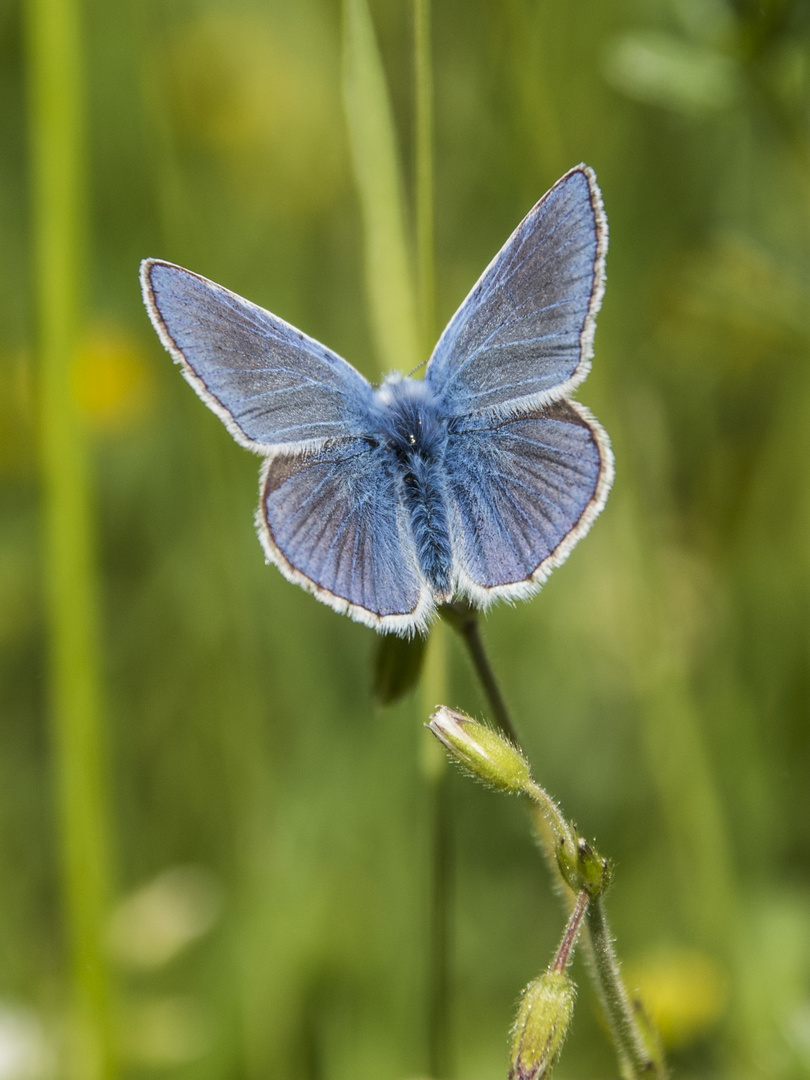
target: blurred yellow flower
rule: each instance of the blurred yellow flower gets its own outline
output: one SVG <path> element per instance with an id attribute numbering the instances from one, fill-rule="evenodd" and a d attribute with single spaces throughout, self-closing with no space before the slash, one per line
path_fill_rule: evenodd
<path id="1" fill-rule="evenodd" d="M 697 1041 L 711 1030 L 721 1017 L 727 1004 L 728 988 L 726 976 L 714 960 L 702 953 L 691 950 L 673 950 L 653 954 L 632 965 L 625 965 L 626 981 L 629 989 L 637 994 L 659 1031 L 666 1048 L 682 1048 Z"/>
<path id="2" fill-rule="evenodd" d="M 72 388 L 77 408 L 90 427 L 101 432 L 113 432 L 124 428 L 139 420 L 149 403 L 153 390 L 152 377 L 139 346 L 121 328 L 108 325 L 99 325 L 92 328 L 81 343 L 74 360 L 72 375 Z"/>

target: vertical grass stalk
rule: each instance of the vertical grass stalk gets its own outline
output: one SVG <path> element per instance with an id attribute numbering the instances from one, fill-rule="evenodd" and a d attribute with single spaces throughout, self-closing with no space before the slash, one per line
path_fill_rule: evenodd
<path id="1" fill-rule="evenodd" d="M 81 28 L 77 0 L 28 0 L 26 13 L 29 82 L 31 166 L 39 391 L 39 418 L 43 514 L 42 523 L 46 610 L 49 627 L 50 703 L 55 780 L 60 835 L 66 930 L 72 958 L 77 1023 L 70 1028 L 68 1075 L 85 1080 L 115 1076 L 110 976 L 101 941 L 110 888 L 110 869 L 106 785 L 102 737 L 97 588 L 87 466 L 82 426 L 73 403 L 70 368 L 78 331 L 83 240 L 82 193 L 83 165 Z"/>
<path id="2" fill-rule="evenodd" d="M 430 353 L 434 343 L 436 318 L 434 240 L 433 101 L 432 56 L 430 26 L 431 0 L 413 0 L 414 35 L 415 123 L 416 148 L 415 175 L 417 286 L 422 343 L 425 359 Z"/>
<path id="3" fill-rule="evenodd" d="M 406 239 L 406 219 L 404 192 L 392 109 L 383 67 L 366 0 L 344 0 L 343 69 L 344 100 L 352 159 L 364 227 L 366 277 L 370 319 L 379 361 L 383 369 L 395 367 L 407 372 L 419 362 L 420 352 L 410 253 Z"/>
<path id="4" fill-rule="evenodd" d="M 407 372 L 422 360 L 433 332 L 433 276 L 432 109 L 428 12 L 427 1 L 423 0 L 416 14 L 415 60 L 417 84 L 417 246 L 419 261 L 419 320 L 406 229 L 407 216 L 393 115 L 385 75 L 366 0 L 343 0 L 343 64 L 344 98 L 353 164 L 364 227 L 369 310 L 379 361 L 383 367 L 396 367 Z M 430 899 L 427 1016 L 428 1055 L 434 1076 L 445 1075 L 448 1068 L 450 857 L 451 838 L 446 804 L 444 756 L 430 745 L 426 745 L 423 763 L 430 808 Z M 439 625 L 432 630 L 422 684 L 420 721 L 424 721 L 434 706 L 445 699 L 444 631 Z"/>
<path id="5" fill-rule="evenodd" d="M 451 978 L 453 883 L 453 834 L 446 761 L 437 744 L 431 739 L 425 750 L 435 758 L 426 770 L 430 794 L 432 832 L 431 869 L 431 909 L 428 978 L 428 1063 L 431 1076 L 437 1078 L 452 1076 L 451 1016 L 452 988 Z M 421 349 L 424 360 L 431 354 L 435 336 L 434 183 L 433 148 L 433 96 L 430 0 L 413 0 L 415 133 L 415 191 L 416 275 Z M 431 631 L 422 685 L 422 721 L 447 697 L 446 631 L 441 621 L 437 621 Z"/>
<path id="6" fill-rule="evenodd" d="M 437 740 L 425 738 L 422 763 L 427 788 L 430 854 L 429 871 L 430 876 L 426 1012 L 427 1055 L 429 1074 L 435 1080 L 452 1075 L 450 1029 L 452 990 L 451 980 L 453 881 L 452 807 L 450 803 L 446 756 Z M 437 621 L 431 630 L 419 694 L 420 724 L 447 698 L 446 630 L 441 621 Z"/>

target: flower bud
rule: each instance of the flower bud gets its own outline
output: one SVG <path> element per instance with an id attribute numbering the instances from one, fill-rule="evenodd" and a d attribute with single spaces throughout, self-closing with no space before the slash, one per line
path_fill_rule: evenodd
<path id="1" fill-rule="evenodd" d="M 528 764 L 519 750 L 501 734 L 486 725 L 474 721 L 463 713 L 440 706 L 431 717 L 429 728 L 455 760 L 473 775 L 495 789 L 512 793 L 522 792 L 532 780 Z"/>
<path id="2" fill-rule="evenodd" d="M 577 988 L 565 973 L 549 970 L 527 986 L 523 993 L 513 1029 L 509 1080 L 542 1080 L 549 1077 L 558 1059 L 572 1019 Z"/>
<path id="3" fill-rule="evenodd" d="M 593 898 L 601 896 L 609 885 L 611 877 L 611 866 L 584 838 L 576 834 L 576 850 L 571 852 L 567 843 L 558 843 L 556 852 L 558 865 L 564 879 L 576 893 L 583 889 Z"/>

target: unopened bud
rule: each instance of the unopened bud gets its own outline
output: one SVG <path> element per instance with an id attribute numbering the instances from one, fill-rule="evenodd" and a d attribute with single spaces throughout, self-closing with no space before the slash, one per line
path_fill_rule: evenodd
<path id="1" fill-rule="evenodd" d="M 576 845 L 575 850 L 571 850 L 569 844 L 562 842 L 557 845 L 557 861 L 562 875 L 571 888 L 577 892 L 583 889 L 593 898 L 603 895 L 610 882 L 611 874 L 611 864 L 604 858 L 582 837 L 577 834 L 575 838 Z"/>
<path id="2" fill-rule="evenodd" d="M 527 986 L 523 993 L 513 1031 L 509 1080 L 542 1080 L 549 1077 L 560 1055 L 573 1015 L 577 987 L 564 972 L 548 971 Z"/>
<path id="3" fill-rule="evenodd" d="M 456 761 L 472 774 L 493 788 L 511 793 L 523 792 L 532 780 L 528 764 L 518 749 L 502 735 L 486 725 L 474 721 L 463 713 L 440 706 L 431 717 L 429 728 Z"/>

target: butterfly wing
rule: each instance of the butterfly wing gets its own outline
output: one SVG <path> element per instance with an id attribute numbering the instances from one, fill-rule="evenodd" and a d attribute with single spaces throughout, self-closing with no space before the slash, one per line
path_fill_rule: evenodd
<path id="1" fill-rule="evenodd" d="M 170 263 L 149 259 L 141 263 L 141 281 L 145 305 L 160 339 L 202 400 L 222 419 L 236 440 L 254 451 L 266 453 L 270 447 L 305 443 L 358 434 L 363 430 L 372 391 L 370 384 L 346 361 L 274 315 L 209 280 Z"/>
<path id="2" fill-rule="evenodd" d="M 564 176 L 530 211 L 483 274 L 444 331 L 430 361 L 425 377 L 449 414 L 457 416 L 486 412 L 507 417 L 563 397 L 584 379 L 589 369 L 596 316 L 604 292 L 607 224 L 593 171 L 580 165 Z"/>
<path id="3" fill-rule="evenodd" d="M 262 471 L 257 528 L 268 559 L 275 563 L 288 579 L 307 588 L 329 605 L 379 630 L 408 634 L 425 629 L 434 608 L 431 593 L 418 568 L 412 537 L 398 489 L 398 478 L 394 463 L 383 449 L 363 437 L 335 440 L 316 448 L 273 454 Z"/>
<path id="4" fill-rule="evenodd" d="M 532 594 L 542 583 L 553 568 L 563 562 L 578 539 L 585 534 L 605 503 L 613 478 L 613 458 L 606 434 L 582 405 L 563 400 L 516 418 L 500 422 L 472 417 L 460 422 L 448 442 L 447 470 L 455 570 L 460 591 L 480 605 L 498 597 L 517 598 Z"/>
<path id="5" fill-rule="evenodd" d="M 197 274 L 158 260 L 145 260 L 140 268 L 143 293 L 148 313 L 160 338 L 202 400 L 222 419 L 238 442 L 268 457 L 262 471 L 257 527 L 266 555 L 288 577 L 334 608 L 379 629 L 407 634 L 425 627 L 434 605 L 417 565 L 394 472 L 383 450 L 362 434 L 368 434 L 372 387 L 354 368 L 325 347 L 263 309 Z"/>

